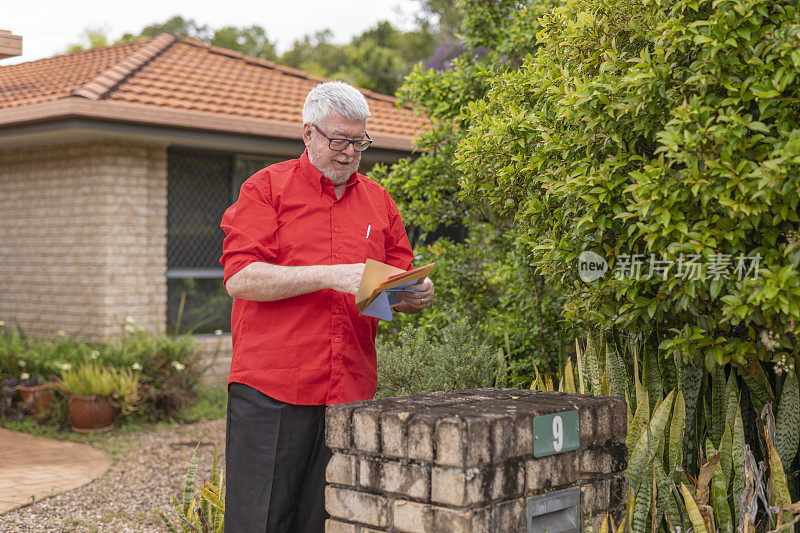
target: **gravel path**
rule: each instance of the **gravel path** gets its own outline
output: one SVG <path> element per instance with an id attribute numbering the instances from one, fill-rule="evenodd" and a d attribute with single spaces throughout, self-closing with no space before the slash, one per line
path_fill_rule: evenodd
<path id="1" fill-rule="evenodd" d="M 0 515 L 0 529 L 3 533 L 30 532 L 104 532 L 123 533 L 166 532 L 166 528 L 154 515 L 154 509 L 159 508 L 176 524 L 176 518 L 170 499 L 182 491 L 188 462 L 196 446 L 200 443 L 200 465 L 198 481 L 209 479 L 214 445 L 218 444 L 221 463 L 224 467 L 225 420 L 213 420 L 190 425 L 181 425 L 144 433 L 113 436 L 98 442 L 97 447 L 110 452 L 116 460 L 106 475 L 84 486 Z"/>

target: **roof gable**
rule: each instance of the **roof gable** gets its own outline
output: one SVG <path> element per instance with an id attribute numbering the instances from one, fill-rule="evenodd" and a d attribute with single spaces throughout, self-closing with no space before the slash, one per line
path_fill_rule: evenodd
<path id="1" fill-rule="evenodd" d="M 66 97 L 96 76 L 118 64 L 147 44 L 146 40 L 138 40 L 113 46 L 57 56 L 36 61 L 0 67 L 0 108 L 16 107 L 55 100 Z"/>

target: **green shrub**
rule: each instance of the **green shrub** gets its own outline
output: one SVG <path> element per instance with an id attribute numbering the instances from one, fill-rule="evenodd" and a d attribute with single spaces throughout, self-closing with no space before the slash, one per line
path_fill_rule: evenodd
<path id="1" fill-rule="evenodd" d="M 642 338 L 647 349 L 643 384 L 648 393 L 650 414 L 673 387 L 684 393 L 687 423 L 683 449 L 686 471 L 696 475 L 712 451 L 724 451 L 734 405 L 741 409 L 743 428 L 755 458 L 773 464 L 778 457 L 789 475 L 786 493 L 797 497 L 798 446 L 800 427 L 796 372 L 800 310 L 800 219 L 798 215 L 800 167 L 800 18 L 794 1 L 569 0 L 539 18 L 538 46 L 523 62 L 485 79 L 490 88 L 484 98 L 468 104 L 469 130 L 455 150 L 460 183 L 472 201 L 486 203 L 519 225 L 518 241 L 526 244 L 528 261 L 562 297 L 565 318 L 592 328 Z M 576 266 L 580 254 L 589 250 L 608 260 L 611 273 L 589 284 L 578 279 Z M 776 412 L 775 435 L 770 446 L 760 430 L 770 408 Z M 774 486 L 772 505 L 789 505 Z M 640 276 L 629 268 L 636 258 L 642 263 Z M 712 502 L 722 513 L 720 527 L 726 528 L 724 505 Z M 644 498 L 651 485 L 643 482 L 637 497 Z M 486 10 L 501 9 L 487 2 Z"/>
<path id="2" fill-rule="evenodd" d="M 537 49 L 536 34 L 540 28 L 538 15 L 558 4 L 558 0 L 460 0 L 458 5 L 463 21 L 458 34 L 464 53 L 441 70 L 427 69 L 420 64 L 408 75 L 398 93 L 401 100 L 426 116 L 430 124 L 415 141 L 420 152 L 392 166 L 391 170 L 379 166 L 370 174 L 390 191 L 406 224 L 411 226 L 410 236 L 418 258 L 415 263 L 438 262 L 432 277 L 436 285 L 435 307 L 416 317 L 398 319 L 401 327 L 413 322 L 434 328 L 444 327 L 443 307 L 451 307 L 468 316 L 493 346 L 502 347 L 508 359 L 510 380 L 517 383 L 530 378 L 534 364 L 556 370 L 565 350 L 561 340 L 574 337 L 570 324 L 563 322 L 557 292 L 529 267 L 525 248 L 513 239 L 518 230 L 516 223 L 505 211 L 476 196 L 464 198 L 460 182 L 468 177 L 454 164 L 456 147 L 476 118 L 468 113 L 468 104 L 484 97 L 495 74 L 519 65 L 523 58 Z M 456 244 L 442 237 L 431 243 L 436 230 L 455 229 L 469 238 Z M 397 332 L 393 325 L 384 326 Z"/>
<path id="3" fill-rule="evenodd" d="M 160 418 L 171 416 L 190 405 L 195 401 L 200 380 L 208 365 L 202 364 L 201 355 L 194 340 L 189 336 L 172 337 L 165 334 L 152 334 L 129 323 L 126 327 L 126 335 L 120 339 L 105 343 L 100 351 L 100 360 L 108 362 L 118 368 L 128 368 L 139 371 L 141 375 L 140 388 L 143 404 L 143 414 L 152 418 Z"/>
<path id="4" fill-rule="evenodd" d="M 560 311 L 557 297 L 524 262 L 524 254 L 510 247 L 507 236 L 476 232 L 460 244 L 443 237 L 430 245 L 416 248 L 415 264 L 421 265 L 436 261 L 436 267 L 431 275 L 435 285 L 435 298 L 431 307 L 416 315 L 396 314 L 393 321 L 380 323 L 381 334 L 395 335 L 403 329 L 412 325 L 430 331 L 443 327 L 448 321 L 448 309 L 456 311 L 474 325 L 475 332 L 496 350 L 502 347 L 508 361 L 510 382 L 522 386 L 528 386 L 534 364 L 552 371 L 557 370 L 559 362 L 571 348 L 560 340 L 573 338 L 570 326 L 556 321 Z"/>
<path id="5" fill-rule="evenodd" d="M 704 364 L 710 372 L 716 364 L 746 364 L 752 359 L 777 361 L 800 350 L 795 324 L 800 320 L 800 248 L 798 208 L 800 168 L 800 83 L 800 26 L 794 1 L 693 1 L 571 0 L 540 18 L 539 48 L 518 67 L 493 77 L 492 88 L 482 101 L 470 104 L 471 130 L 456 150 L 463 184 L 472 195 L 511 215 L 521 226 L 531 261 L 550 285 L 562 291 L 566 317 L 592 325 L 653 332 L 662 350 Z M 642 254 L 643 276 L 609 275 L 587 284 L 577 278 L 575 265 L 582 251 L 594 251 L 608 260 L 613 274 L 631 254 Z M 735 270 L 740 259 L 761 257 L 759 275 L 740 276 Z M 672 262 L 672 270 L 665 280 L 658 274 L 647 277 L 650 258 Z M 688 270 L 690 257 L 703 266 L 699 276 Z M 728 269 L 728 276 L 714 274 L 714 262 L 719 270 Z"/>
<path id="6" fill-rule="evenodd" d="M 450 312 L 444 316 L 444 327 L 437 330 L 408 326 L 395 337 L 387 341 L 379 337 L 376 347 L 378 355 L 378 389 L 376 397 L 398 396 L 444 390 L 452 390 L 499 386 L 505 386 L 506 368 L 502 350 L 493 349 L 467 319 Z"/>
<path id="7" fill-rule="evenodd" d="M 165 334 L 152 334 L 137 327 L 129 318 L 124 327 L 125 333 L 121 338 L 98 343 L 82 342 L 62 332 L 49 339 L 27 337 L 15 329 L 0 326 L 0 379 L 5 384 L 0 391 L 0 413 L 16 416 L 21 414 L 12 408 L 13 387 L 24 379 L 54 379 L 73 369 L 94 365 L 114 368 L 118 387 L 128 390 L 118 398 L 122 410 L 126 412 L 136 410 L 136 416 L 148 420 L 156 420 L 172 417 L 195 402 L 201 378 L 207 367 L 203 363 L 194 340 L 190 336 L 171 337 Z M 137 393 L 133 395 L 131 381 L 135 376 Z"/>

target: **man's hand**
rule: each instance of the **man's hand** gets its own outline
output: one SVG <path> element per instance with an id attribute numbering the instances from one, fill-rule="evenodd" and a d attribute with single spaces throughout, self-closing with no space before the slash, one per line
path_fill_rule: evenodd
<path id="1" fill-rule="evenodd" d="M 329 274 L 330 278 L 330 288 L 336 291 L 348 294 L 356 295 L 365 266 L 365 263 L 357 263 L 355 264 L 347 264 L 333 265 L 329 267 L 331 270 Z"/>
<path id="2" fill-rule="evenodd" d="M 396 307 L 398 311 L 406 313 L 415 313 L 431 305 L 434 295 L 434 286 L 432 281 L 427 277 L 415 284 L 407 287 L 410 290 L 419 292 L 414 292 L 400 291 L 395 294 L 404 302 Z"/>

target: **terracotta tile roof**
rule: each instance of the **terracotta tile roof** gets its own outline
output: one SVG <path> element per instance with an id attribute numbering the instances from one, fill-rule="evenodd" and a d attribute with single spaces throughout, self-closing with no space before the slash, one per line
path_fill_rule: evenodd
<path id="1" fill-rule="evenodd" d="M 165 112 L 178 111 L 203 114 L 204 120 L 213 116 L 268 122 L 282 131 L 288 126 L 299 134 L 302 106 L 308 91 L 315 85 L 325 80 L 294 69 L 182 37 L 163 34 L 155 37 L 0 68 L 0 125 L 25 115 L 21 109 L 12 114 L 9 108 L 66 100 L 73 102 L 71 110 L 88 108 L 89 102 L 103 103 L 98 109 L 127 109 L 124 105 L 109 106 L 108 103 L 136 105 Z M 369 119 L 368 132 L 395 139 L 397 147 L 408 145 L 425 121 L 406 108 L 398 108 L 394 97 L 363 90 L 373 116 Z M 10 118 L 2 121 L 3 112 Z"/>
<path id="2" fill-rule="evenodd" d="M 88 80 L 111 68 L 147 44 L 145 40 L 139 40 L 118 45 L 53 57 L 37 61 L 0 67 L 0 108 L 16 107 L 55 100 L 69 96 L 71 92 L 78 89 Z"/>

